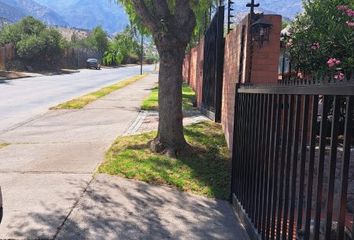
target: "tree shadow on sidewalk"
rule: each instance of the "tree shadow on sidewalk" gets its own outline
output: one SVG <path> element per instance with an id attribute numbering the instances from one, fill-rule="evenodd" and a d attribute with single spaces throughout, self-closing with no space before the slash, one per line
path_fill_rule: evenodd
<path id="1" fill-rule="evenodd" d="M 145 183 L 104 175 L 98 175 L 97 179 L 93 182 L 63 225 L 59 228 L 56 236 L 45 235 L 45 230 L 60 227 L 51 225 L 59 219 L 63 219 L 69 212 L 63 212 L 52 206 L 46 206 L 48 214 L 34 213 L 27 216 L 18 216 L 22 221 L 22 225 L 18 225 L 14 229 L 15 236 L 28 238 L 65 239 L 204 239 L 246 239 L 242 228 L 235 217 L 231 208 L 227 202 L 198 197 L 187 194 L 165 187 L 153 186 Z M 37 227 L 33 228 L 31 222 L 35 222 Z M 65 198 L 70 198 L 75 196 L 61 196 Z"/>

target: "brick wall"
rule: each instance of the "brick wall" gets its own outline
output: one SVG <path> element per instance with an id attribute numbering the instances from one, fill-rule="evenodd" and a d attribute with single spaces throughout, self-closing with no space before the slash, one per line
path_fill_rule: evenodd
<path id="1" fill-rule="evenodd" d="M 254 44 L 254 48 L 252 62 L 252 67 L 251 82 L 256 84 L 257 83 L 264 83 L 277 82 L 278 78 L 278 71 L 280 51 L 280 42 L 279 38 L 281 30 L 281 16 L 277 15 L 266 15 L 265 19 L 269 20 L 273 25 L 271 29 L 269 42 L 265 42 L 261 48 L 260 48 L 258 44 Z"/>
<path id="2" fill-rule="evenodd" d="M 236 83 L 244 83 L 249 77 L 251 73 L 251 83 L 277 82 L 278 76 L 278 67 L 280 51 L 281 16 L 277 15 L 265 15 L 266 19 L 272 22 L 273 26 L 270 32 L 270 41 L 265 43 L 261 48 L 257 44 L 253 44 L 253 51 L 251 52 L 249 37 L 249 16 L 245 17 L 225 38 L 225 47 L 224 62 L 222 98 L 222 111 L 221 122 L 228 145 L 231 149 L 232 143 L 234 119 L 235 93 Z M 191 50 L 190 54 L 186 55 L 183 72 L 185 81 L 197 92 L 197 98 L 198 106 L 201 106 L 202 97 L 203 67 L 204 41 L 201 41 L 197 47 Z M 242 32 L 244 32 L 243 52 L 241 54 L 242 38 Z M 251 71 L 248 70 L 251 63 Z"/>
<path id="3" fill-rule="evenodd" d="M 223 81 L 222 112 L 222 117 L 221 121 L 227 143 L 230 148 L 232 147 L 234 120 L 235 92 L 236 84 L 245 82 L 249 75 L 251 73 L 251 83 L 277 82 L 278 78 L 278 67 L 280 52 L 280 42 L 281 20 L 281 16 L 277 15 L 266 15 L 265 18 L 273 23 L 273 24 L 270 34 L 270 41 L 265 43 L 261 48 L 257 43 L 253 45 L 252 59 L 250 56 L 251 52 L 248 40 L 249 19 L 247 17 L 228 34 L 225 38 L 224 72 Z M 244 37 L 244 48 L 243 59 L 241 59 L 242 29 L 243 27 L 245 33 Z M 249 64 L 252 64 L 251 72 L 249 70 Z M 241 60 L 243 65 L 241 70 Z"/>
<path id="4" fill-rule="evenodd" d="M 221 121 L 223 129 L 225 133 L 225 137 L 229 146 L 233 145 L 232 144 L 233 124 L 234 117 L 235 95 L 236 85 L 239 81 L 240 63 L 241 48 L 242 30 L 242 25 L 239 25 L 227 35 L 225 39 L 225 45 L 224 66 L 222 98 L 222 110 Z"/>
<path id="5" fill-rule="evenodd" d="M 202 92 L 203 70 L 203 66 L 204 60 L 203 62 L 204 54 L 204 39 L 201 39 L 197 47 L 193 48 L 186 56 L 184 62 L 183 75 L 184 81 L 188 83 L 196 93 L 197 97 L 197 106 L 200 107 L 202 102 Z"/>

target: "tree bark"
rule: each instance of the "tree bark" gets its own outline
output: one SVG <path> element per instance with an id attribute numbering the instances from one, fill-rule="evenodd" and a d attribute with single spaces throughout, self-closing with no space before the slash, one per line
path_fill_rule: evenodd
<path id="1" fill-rule="evenodd" d="M 184 151 L 188 145 L 184 137 L 183 130 L 182 94 L 182 82 L 183 84 L 182 73 L 183 63 L 185 51 L 185 47 L 179 47 L 177 48 L 167 48 L 160 51 L 159 89 L 159 121 L 158 134 L 152 144 L 153 150 L 159 152 L 165 152 L 170 155 L 175 156 Z"/>
<path id="2" fill-rule="evenodd" d="M 149 5 L 144 0 L 132 0 L 135 11 L 139 14 L 144 23 L 143 24 L 151 31 L 160 56 L 159 87 L 159 119 L 158 136 L 151 142 L 151 147 L 153 151 L 167 153 L 168 155 L 175 156 L 185 151 L 189 146 L 184 138 L 183 127 L 182 96 L 182 70 L 185 50 L 191 38 L 192 33 L 196 23 L 195 15 L 191 7 L 191 1 L 187 0 L 179 0 L 175 2 L 174 11 L 170 10 L 167 0 L 152 0 Z"/>

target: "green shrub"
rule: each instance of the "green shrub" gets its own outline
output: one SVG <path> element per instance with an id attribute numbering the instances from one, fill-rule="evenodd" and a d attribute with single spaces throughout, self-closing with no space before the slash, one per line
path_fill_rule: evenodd
<path id="1" fill-rule="evenodd" d="M 54 29 L 48 28 L 41 22 L 37 20 L 32 17 L 26 17 L 17 23 L 11 25 L 5 26 L 3 30 L 0 31 L 0 45 L 8 43 L 14 43 L 15 45 L 17 56 L 21 59 L 30 62 L 47 63 L 54 63 L 60 58 L 65 42 L 59 32 Z"/>

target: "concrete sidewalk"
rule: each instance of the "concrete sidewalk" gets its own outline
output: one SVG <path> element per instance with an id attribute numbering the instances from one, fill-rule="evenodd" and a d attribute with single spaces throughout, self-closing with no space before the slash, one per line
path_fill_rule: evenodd
<path id="1" fill-rule="evenodd" d="M 244 230 L 238 224 L 231 208 L 227 202 L 202 198 L 183 193 L 164 187 L 150 186 L 144 183 L 103 175 L 92 176 L 95 170 L 104 157 L 105 152 L 118 135 L 124 135 L 137 118 L 141 102 L 150 92 L 157 80 L 155 74 L 130 85 L 94 102 L 81 110 L 65 110 L 51 111 L 16 128 L 0 135 L 0 141 L 12 144 L 0 150 L 0 184 L 2 188 L 4 201 L 4 215 L 3 222 L 0 226 L 0 239 L 173 239 L 247 239 Z"/>
<path id="2" fill-rule="evenodd" d="M 0 239 L 17 238 L 40 238 L 51 239 L 58 233 L 58 229 L 62 224 L 92 179 L 92 174 L 98 165 L 104 158 L 105 152 L 118 135 L 122 135 L 130 125 L 136 119 L 142 99 L 150 93 L 150 89 L 157 83 L 156 74 L 150 76 L 113 93 L 89 105 L 81 110 L 68 110 L 50 111 L 44 115 L 12 130 L 0 135 L 0 141 L 12 144 L 0 150 L 0 184 L 2 188 L 4 201 L 4 215 L 3 222 L 0 226 Z"/>
<path id="3" fill-rule="evenodd" d="M 142 182 L 100 174 L 95 179 L 79 203 L 65 223 L 56 239 L 113 239 L 146 240 L 151 239 L 162 240 L 166 239 L 193 240 L 243 240 L 249 239 L 243 227 L 239 224 L 231 206 L 228 202 L 210 199 L 185 193 L 163 186 L 154 186 Z"/>

